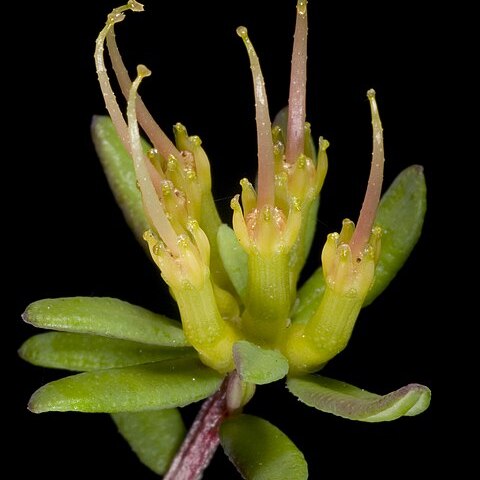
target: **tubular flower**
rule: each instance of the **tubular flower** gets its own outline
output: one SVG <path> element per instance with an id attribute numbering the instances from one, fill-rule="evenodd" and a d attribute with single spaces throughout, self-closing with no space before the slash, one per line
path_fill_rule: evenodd
<path id="1" fill-rule="evenodd" d="M 188 339 L 197 350 L 205 363 L 221 371 L 227 371 L 233 369 L 232 347 L 238 336 L 230 320 L 223 318 L 214 291 L 219 289 L 211 273 L 211 250 L 207 232 L 201 228 L 205 222 L 211 238 L 216 239 L 215 219 L 219 219 L 211 194 L 211 184 L 209 163 L 198 137 L 188 137 L 186 130 L 180 123 L 175 126 L 177 146 L 172 143 L 152 118 L 137 93 L 141 81 L 152 73 L 145 67 L 139 65 L 136 79 L 131 82 L 116 45 L 113 26 L 124 19 L 124 10 L 142 11 L 144 7 L 132 0 L 126 6 L 115 9 L 109 16 L 105 27 L 97 39 L 95 58 L 99 80 L 110 116 L 122 142 L 132 157 L 137 184 L 141 193 L 145 214 L 151 227 L 143 236 L 155 261 L 179 306 L 185 332 Z M 103 53 L 105 38 L 107 43 L 116 75 L 127 101 L 127 123 L 121 112 L 111 88 L 104 64 Z M 139 128 L 139 122 L 154 146 L 146 152 L 142 145 Z M 212 216 L 214 221 L 204 222 L 204 218 Z M 217 268 L 215 272 L 221 278 L 222 272 Z"/>
<path id="2" fill-rule="evenodd" d="M 327 141 L 320 136 L 317 155 L 306 118 L 307 0 L 298 0 L 288 104 L 271 123 L 264 80 L 257 55 L 244 26 L 236 29 L 246 47 L 252 71 L 257 125 L 258 167 L 257 186 L 242 178 L 241 192 L 231 200 L 233 229 L 221 222 L 213 199 L 209 161 L 198 136 L 189 136 L 184 125 L 174 125 L 174 144 L 153 119 L 137 91 L 151 71 L 139 64 L 135 79 L 130 78 L 116 45 L 114 27 L 125 18 L 125 11 L 141 12 L 144 6 L 132 0 L 111 12 L 96 41 L 95 60 L 100 85 L 109 117 L 95 117 L 92 127 L 93 138 L 109 182 L 126 219 L 151 256 L 177 304 L 181 323 L 117 299 L 77 297 L 33 302 L 23 315 L 25 321 L 41 328 L 57 330 L 32 337 L 21 346 L 20 356 L 36 365 L 84 372 L 46 384 L 34 393 L 28 407 L 33 412 L 59 411 L 108 412 L 143 463 L 169 480 L 199 480 L 219 443 L 245 478 L 284 478 L 287 469 L 292 480 L 304 480 L 309 475 L 305 459 L 288 437 L 265 420 L 241 413 L 258 386 L 286 378 L 287 389 L 306 405 L 343 417 L 370 423 L 420 414 L 429 406 L 430 390 L 415 383 L 381 396 L 315 373 L 346 347 L 361 309 L 381 294 L 408 257 L 420 235 L 425 211 L 425 185 L 422 168 L 414 165 L 401 173 L 382 197 L 384 158 L 383 132 L 374 91 L 368 91 L 373 131 L 373 151 L 368 185 L 357 223 L 344 219 L 340 233 L 329 233 L 321 254 L 322 265 L 297 289 L 298 279 L 312 244 L 320 193 L 327 170 Z M 104 58 L 105 43 L 121 91 L 127 102 L 126 116 L 119 107 L 108 76 Z M 187 436 L 178 408 L 206 398 Z"/>
<path id="3" fill-rule="evenodd" d="M 254 87 L 257 129 L 258 157 L 258 185 L 256 190 L 246 178 L 242 180 L 241 206 L 239 194 L 232 200 L 233 218 L 233 228 L 242 247 L 248 256 L 248 273 L 246 306 L 242 324 L 246 333 L 260 343 L 273 346 L 284 340 L 289 324 L 289 314 L 295 297 L 296 283 L 311 243 L 311 237 L 306 232 L 318 205 L 318 198 L 327 170 L 326 149 L 329 143 L 321 139 L 318 159 L 314 157 L 308 126 L 305 122 L 306 63 L 307 53 L 307 17 L 306 2 L 298 2 L 292 61 L 292 68 L 289 105 L 286 112 L 287 122 L 280 118 L 272 130 L 265 85 L 258 58 L 245 27 L 238 27 L 237 33 L 245 43 L 251 66 Z"/>
<path id="4" fill-rule="evenodd" d="M 383 150 L 383 134 L 374 91 L 370 89 L 368 96 L 371 105 L 373 134 L 373 150 L 371 167 L 367 190 L 356 227 L 351 220 L 345 219 L 340 233 L 329 234 L 322 252 L 322 261 L 325 284 L 325 293 L 316 311 L 306 323 L 297 323 L 292 326 L 287 345 L 287 354 L 291 361 L 291 370 L 315 371 L 346 347 L 359 313 L 374 280 L 376 265 L 380 257 L 381 247 L 381 227 L 373 227 L 378 206 L 383 178 L 384 155 Z"/>

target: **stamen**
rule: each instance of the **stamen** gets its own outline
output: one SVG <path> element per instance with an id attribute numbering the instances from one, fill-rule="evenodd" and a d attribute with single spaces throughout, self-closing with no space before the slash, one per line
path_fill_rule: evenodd
<path id="1" fill-rule="evenodd" d="M 366 193 L 357 223 L 355 231 L 350 242 L 353 258 L 359 258 L 361 252 L 369 240 L 371 233 L 381 195 L 382 184 L 383 180 L 384 160 L 383 130 L 375 98 L 375 92 L 372 88 L 367 93 L 371 108 L 373 137 L 373 148 L 371 168 Z"/>
<path id="2" fill-rule="evenodd" d="M 238 27 L 236 31 L 238 35 L 242 38 L 247 49 L 251 67 L 254 86 L 256 116 L 257 132 L 258 154 L 258 208 L 262 208 L 265 205 L 274 205 L 274 154 L 271 122 L 269 112 L 264 79 L 261 70 L 258 57 L 248 36 L 248 30 L 244 27 Z"/>
<path id="3" fill-rule="evenodd" d="M 152 224 L 167 246 L 174 255 L 178 255 L 177 236 L 167 217 L 159 200 L 154 186 L 148 170 L 140 139 L 140 134 L 136 114 L 136 110 L 137 90 L 143 78 L 148 76 L 152 73 L 144 66 L 140 64 L 137 68 L 137 77 L 132 84 L 128 98 L 127 109 L 128 127 L 129 137 L 137 180 L 141 191 L 145 209 Z"/>
<path id="4" fill-rule="evenodd" d="M 128 133 L 128 128 L 117 102 L 116 97 L 111 87 L 106 67 L 104 61 L 104 44 L 106 36 L 115 23 L 123 21 L 125 17 L 123 11 L 130 9 L 130 4 L 127 5 L 114 9 L 108 16 L 105 26 L 101 31 L 97 37 L 95 51 L 94 55 L 98 79 L 107 110 L 122 142 L 127 151 L 131 152 Z"/>
<path id="5" fill-rule="evenodd" d="M 149 138 L 154 146 L 160 154 L 165 158 L 172 156 L 180 158 L 180 153 L 172 142 L 163 131 L 151 115 L 140 96 L 138 96 L 136 109 L 138 121 L 146 134 Z M 129 91 L 131 87 L 131 80 L 118 49 L 115 37 L 114 27 L 112 27 L 106 36 L 107 46 L 113 69 L 124 97 L 128 100 Z"/>
<path id="6" fill-rule="evenodd" d="M 307 0 L 298 0 L 297 5 L 296 25 L 295 29 L 291 71 L 289 98 L 286 149 L 286 161 L 291 164 L 295 163 L 297 159 L 304 151 L 305 128 L 306 106 L 307 54 L 307 35 L 308 31 L 307 10 Z"/>
<path id="7" fill-rule="evenodd" d="M 96 39 L 96 46 L 94 55 L 99 83 L 104 97 L 105 105 L 123 145 L 130 154 L 132 154 L 127 124 L 116 100 L 116 97 L 111 87 L 110 82 L 104 60 L 104 47 L 105 39 L 114 28 L 115 23 L 122 22 L 125 17 L 123 12 L 130 9 L 135 12 L 142 12 L 144 6 L 134 0 L 130 0 L 126 5 L 114 9 L 108 16 L 107 21 L 105 26 Z M 147 167 L 156 189 L 158 192 L 161 178 L 160 172 L 156 170 L 150 162 L 147 162 Z M 128 91 L 126 97 L 128 100 Z"/>

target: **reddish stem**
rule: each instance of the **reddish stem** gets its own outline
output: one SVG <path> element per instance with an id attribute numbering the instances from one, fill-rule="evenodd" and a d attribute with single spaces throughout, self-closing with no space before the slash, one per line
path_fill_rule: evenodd
<path id="1" fill-rule="evenodd" d="M 227 401 L 226 403 L 227 392 L 228 376 L 222 384 L 219 390 L 204 402 L 180 449 L 177 453 L 167 473 L 163 480 L 198 480 L 202 478 L 203 471 L 207 468 L 219 444 L 219 428 L 224 419 L 228 416 Z"/>

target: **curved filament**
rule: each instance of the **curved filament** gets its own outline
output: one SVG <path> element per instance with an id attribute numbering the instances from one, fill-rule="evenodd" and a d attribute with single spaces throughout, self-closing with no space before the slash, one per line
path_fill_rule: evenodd
<path id="1" fill-rule="evenodd" d="M 287 163 L 293 164 L 304 151 L 306 104 L 307 59 L 307 35 L 308 31 L 307 10 L 307 0 L 298 0 L 297 7 L 296 23 L 292 56 L 291 74 L 289 95 L 286 149 L 286 159 Z"/>
<path id="2" fill-rule="evenodd" d="M 153 118 L 139 95 L 137 98 L 137 117 L 139 123 L 154 146 L 163 158 L 169 158 L 170 155 L 180 158 L 180 153 L 171 141 Z M 129 92 L 132 83 L 130 77 L 121 57 L 115 38 L 114 28 L 112 27 L 106 36 L 107 46 L 113 69 L 124 97 L 128 99 Z"/>
<path id="3" fill-rule="evenodd" d="M 274 152 L 272 134 L 272 130 L 264 79 L 262 74 L 258 57 L 248 36 L 248 30 L 244 27 L 237 27 L 237 33 L 242 39 L 246 47 L 250 62 L 254 86 L 256 117 L 258 152 L 258 200 L 257 207 L 260 208 L 267 204 L 274 205 Z"/>
<path id="4" fill-rule="evenodd" d="M 137 68 L 138 74 L 131 87 L 128 98 L 127 108 L 128 130 L 136 176 L 141 191 L 145 209 L 152 224 L 168 248 L 174 255 L 178 255 L 177 236 L 166 215 L 157 194 L 149 172 L 143 151 L 140 138 L 139 128 L 136 116 L 137 92 L 139 86 L 143 78 L 150 75 L 152 73 L 144 66 L 140 64 Z"/>
<path id="5" fill-rule="evenodd" d="M 382 184 L 383 180 L 384 162 L 383 130 L 375 97 L 375 92 L 372 88 L 367 93 L 371 108 L 373 137 L 373 146 L 372 159 L 370 173 L 366 192 L 355 230 L 350 242 L 350 245 L 354 258 L 358 258 L 361 252 L 369 240 L 371 233 L 381 195 Z"/>

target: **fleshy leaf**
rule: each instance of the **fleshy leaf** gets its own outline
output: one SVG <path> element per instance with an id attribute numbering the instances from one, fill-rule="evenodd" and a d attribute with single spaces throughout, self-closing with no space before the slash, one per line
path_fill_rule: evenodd
<path id="1" fill-rule="evenodd" d="M 378 208 L 375 224 L 382 228 L 381 249 L 380 255 L 375 272 L 375 280 L 367 296 L 363 306 L 369 305 L 376 297 L 382 293 L 406 261 L 421 234 L 426 208 L 426 186 L 422 167 L 414 165 L 402 171 L 383 195 Z M 325 287 L 325 282 L 322 268 L 320 266 L 298 291 L 297 306 L 292 316 L 293 321 L 306 322 L 319 306 Z"/>
<path id="2" fill-rule="evenodd" d="M 287 478 L 291 480 L 303 480 L 308 478 L 308 467 L 303 455 L 286 435 L 268 421 L 254 416 L 242 414 L 225 420 L 220 429 L 220 441 L 225 452 L 245 480 L 283 480 Z"/>
<path id="3" fill-rule="evenodd" d="M 133 162 L 131 157 L 123 145 L 110 118 L 106 116 L 94 116 L 91 129 L 93 141 L 107 178 L 108 182 L 117 202 L 120 207 L 127 222 L 142 246 L 146 246 L 142 234 L 150 228 L 144 212 L 141 194 L 137 186 Z M 144 146 L 145 151 L 150 148 L 145 141 Z"/>
<path id="4" fill-rule="evenodd" d="M 144 464 L 156 473 L 162 475 L 166 472 L 175 454 L 179 448 L 185 435 L 185 427 L 178 409 L 166 409 L 140 412 L 124 412 L 111 415 L 121 434 L 129 444 L 140 460 Z"/>
<path id="5" fill-rule="evenodd" d="M 403 416 L 413 416 L 421 413 L 429 407 L 431 393 L 427 387 L 417 384 L 410 384 L 383 396 L 368 392 L 346 383 L 318 375 L 309 375 L 307 376 L 288 378 L 287 387 L 291 393 L 304 403 L 319 410 L 352 420 L 357 420 L 365 422 L 372 422 L 391 421 Z"/>
<path id="6" fill-rule="evenodd" d="M 46 384 L 34 393 L 29 403 L 29 409 L 36 414 L 51 411 L 71 411 L 112 413 L 174 408 L 198 401 L 214 393 L 219 387 L 223 377 L 215 371 L 205 366 L 198 359 L 175 359 L 143 365 L 81 373 Z"/>
<path id="7" fill-rule="evenodd" d="M 288 361 L 279 351 L 262 348 L 247 341 L 242 340 L 235 343 L 233 347 L 233 353 L 236 369 L 243 381 L 260 385 L 271 383 L 285 377 L 288 372 L 289 366 Z"/>
<path id="8" fill-rule="evenodd" d="M 414 165 L 402 171 L 396 178 L 381 200 L 376 218 L 375 223 L 382 228 L 381 253 L 375 272 L 375 281 L 365 300 L 364 306 L 370 304 L 376 297 L 382 293 L 406 261 L 418 240 L 421 234 L 426 208 L 426 185 L 422 166 Z"/>
<path id="9" fill-rule="evenodd" d="M 49 332 L 33 336 L 24 343 L 19 350 L 20 357 L 24 360 L 39 366 L 77 371 L 88 371 L 142 364 L 189 356 L 195 356 L 196 352 L 191 348 L 186 347 L 182 348 L 162 347 L 135 342 L 87 334 L 56 332 Z"/>
<path id="10" fill-rule="evenodd" d="M 247 293 L 248 265 L 248 256 L 241 246 L 232 228 L 223 223 L 219 228 L 217 234 L 217 240 L 219 252 L 221 258 L 225 269 L 236 291 L 241 299 L 244 300 Z"/>
<path id="11" fill-rule="evenodd" d="M 181 347 L 189 345 L 179 323 L 164 316 L 117 299 L 104 297 L 70 297 L 72 298 L 45 299 L 30 304 L 22 317 L 25 322 L 41 328 L 79 333 L 87 333 L 156 345 L 175 347 Z"/>

